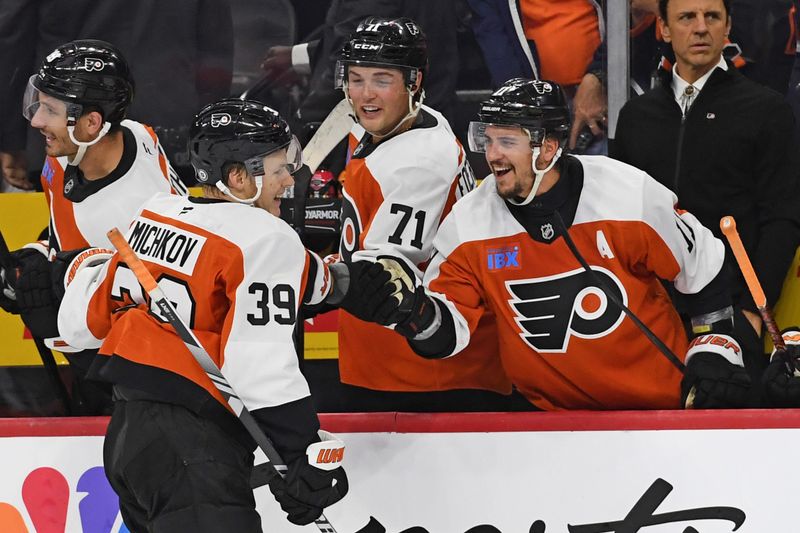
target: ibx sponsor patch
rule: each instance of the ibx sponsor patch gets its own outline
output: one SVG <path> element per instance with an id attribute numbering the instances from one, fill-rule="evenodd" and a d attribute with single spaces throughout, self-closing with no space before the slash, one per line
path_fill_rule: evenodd
<path id="1" fill-rule="evenodd" d="M 489 271 L 508 270 L 517 270 L 521 269 L 521 263 L 520 248 L 518 244 L 513 243 L 508 246 L 491 248 L 487 248 L 487 256 L 486 254 L 487 267 Z"/>

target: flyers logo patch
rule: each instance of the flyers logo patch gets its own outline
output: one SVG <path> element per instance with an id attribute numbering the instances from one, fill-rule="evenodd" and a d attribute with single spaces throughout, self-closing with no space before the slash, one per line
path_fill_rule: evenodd
<path id="1" fill-rule="evenodd" d="M 102 59 L 88 57 L 84 59 L 84 63 L 83 67 L 86 71 L 90 72 L 95 71 L 102 71 L 106 65 Z"/>
<path id="2" fill-rule="evenodd" d="M 228 113 L 213 113 L 211 116 L 210 125 L 215 128 L 221 126 L 225 126 L 231 123 L 232 119 Z"/>
<path id="3" fill-rule="evenodd" d="M 342 201 L 341 224 L 340 255 L 342 260 L 350 263 L 353 253 L 360 249 L 361 233 L 361 221 L 357 210 L 351 199 L 345 194 Z"/>
<path id="4" fill-rule="evenodd" d="M 420 32 L 419 28 L 412 22 L 406 22 L 405 25 L 410 34 L 415 36 L 419 34 Z"/>
<path id="5" fill-rule="evenodd" d="M 604 289 L 597 285 L 589 274 L 583 268 L 552 276 L 505 282 L 510 296 L 508 303 L 516 314 L 515 321 L 519 327 L 519 335 L 526 343 L 538 352 L 553 353 L 566 353 L 571 336 L 588 339 L 603 337 L 614 331 L 624 319 L 623 311 L 608 299 Z M 627 295 L 619 279 L 610 271 L 602 267 L 592 266 L 593 270 L 614 292 L 623 303 L 627 305 Z"/>

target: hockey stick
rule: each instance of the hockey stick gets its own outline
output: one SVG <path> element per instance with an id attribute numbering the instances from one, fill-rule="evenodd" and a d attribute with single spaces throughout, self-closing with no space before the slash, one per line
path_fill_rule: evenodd
<path id="1" fill-rule="evenodd" d="M 231 408 L 267 457 L 267 465 L 271 465 L 271 471 L 267 471 L 267 483 L 273 480 L 278 476 L 283 477 L 286 470 L 285 464 L 269 439 L 227 381 L 193 332 L 188 328 L 143 262 L 137 256 L 118 229 L 114 228 L 106 234 L 119 253 L 121 258 L 133 272 L 139 282 L 171 325 Z M 337 533 L 323 513 L 314 522 L 322 533 Z"/>
<path id="2" fill-rule="evenodd" d="M 343 99 L 332 110 L 303 149 L 303 165 L 293 176 L 295 181 L 294 194 L 294 218 L 293 225 L 296 231 L 302 236 L 305 229 L 305 212 L 306 198 L 311 177 L 325 159 L 331 152 L 349 133 L 354 123 L 352 116 L 352 109 L 347 99 Z"/>
<path id="3" fill-rule="evenodd" d="M 302 152 L 304 165 L 294 175 L 294 199 L 293 226 L 302 239 L 305 233 L 306 201 L 310 180 L 314 173 L 329 154 L 349 133 L 354 123 L 352 116 L 352 109 L 346 98 L 342 99 L 333 109 L 321 124 Z M 299 362 L 302 370 L 304 366 L 304 320 L 300 309 L 295 336 Z"/>
<path id="4" fill-rule="evenodd" d="M 63 405 L 64 411 L 67 416 L 71 415 L 70 401 L 70 397 L 58 371 L 58 367 L 52 352 L 45 344 L 43 340 L 33 336 L 33 340 L 42 362 L 43 366 L 56 395 Z M 12 255 L 3 236 L 2 232 L 0 232 L 0 274 L 4 279 L 6 275 L 17 267 L 17 262 Z"/>
<path id="5" fill-rule="evenodd" d="M 303 160 L 313 174 L 322 162 L 330 153 L 349 133 L 354 123 L 352 116 L 352 109 L 347 99 L 342 99 L 332 110 L 321 124 L 311 139 L 303 149 Z"/>
<path id="6" fill-rule="evenodd" d="M 790 372 L 794 373 L 796 366 L 786 352 L 786 347 L 781 333 L 769 308 L 766 297 L 738 233 L 735 220 L 732 216 L 725 216 L 720 221 L 721 231 L 728 241 L 759 313 L 770 336 L 774 346 L 779 355 L 783 358 Z"/>

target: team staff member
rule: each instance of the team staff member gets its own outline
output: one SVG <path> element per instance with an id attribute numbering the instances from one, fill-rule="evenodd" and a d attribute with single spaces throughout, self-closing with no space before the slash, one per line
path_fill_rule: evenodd
<path id="1" fill-rule="evenodd" d="M 319 440 L 319 425 L 306 382 L 300 372 L 292 337 L 299 305 L 319 303 L 331 294 L 330 272 L 318 256 L 305 250 L 295 232 L 278 217 L 282 192 L 294 183 L 291 173 L 300 166 L 299 145 L 278 113 L 258 102 L 229 99 L 209 105 L 197 115 L 190 137 L 191 160 L 210 200 L 159 194 L 144 204 L 126 237 L 163 288 L 289 466 L 285 484 L 276 482 L 271 488 L 293 524 L 309 524 L 347 492 L 347 481 L 341 466 L 325 471 L 309 463 L 305 449 Z M 114 384 L 116 402 L 104 445 L 104 464 L 110 483 L 119 496 L 124 523 L 133 531 L 262 531 L 249 481 L 254 443 L 205 373 L 171 327 L 158 319 L 128 267 L 115 255 L 107 262 L 80 270 L 66 291 L 59 317 L 60 330 L 72 345 L 101 349 L 89 372 L 92 377 Z"/>
<path id="2" fill-rule="evenodd" d="M 410 344 L 422 357 L 439 358 L 457 354 L 468 345 L 482 315 L 492 310 L 497 317 L 501 359 L 511 379 L 530 402 L 543 409 L 660 409 L 691 405 L 695 407 L 730 407 L 747 405 L 753 390 L 743 363 L 723 268 L 724 246 L 688 212 L 675 209 L 676 196 L 643 172 L 607 158 L 561 155 L 570 128 L 569 109 L 559 86 L 551 82 L 516 79 L 506 83 L 481 105 L 480 121 L 470 124 L 470 148 L 484 152 L 493 174 L 455 206 L 434 240 L 437 253 L 425 274 L 425 290 L 415 290 L 395 261 L 381 259 L 400 279 L 399 304 L 379 312 L 372 317 L 410 338 Z M 681 320 L 659 280 L 670 280 L 676 289 L 687 296 L 695 328 L 705 333 L 689 344 Z M 686 362 L 685 378 L 668 358 L 624 312 L 614 299 L 627 306 L 664 344 L 674 358 Z"/>
<path id="3" fill-rule="evenodd" d="M 764 288 L 769 303 L 774 304 L 779 297 L 783 280 L 800 240 L 800 183 L 792 141 L 793 122 L 791 109 L 780 94 L 748 80 L 721 56 L 731 25 L 730 0 L 660 0 L 658 24 L 665 41 L 669 42 L 675 54 L 675 65 L 671 73 L 662 73 L 661 86 L 629 101 L 621 111 L 611 154 L 615 158 L 640 168 L 676 193 L 681 207 L 694 213 L 703 224 L 719 235 L 719 221 L 722 216 L 733 215 L 745 246 Z M 756 330 L 761 332 L 761 321 L 742 277 L 737 274 L 733 295 Z M 738 273 L 735 263 L 731 261 L 731 268 Z"/>
<path id="4" fill-rule="evenodd" d="M 47 156 L 41 179 L 50 214 L 48 242 L 29 245 L 15 254 L 22 265 L 18 289 L 23 292 L 35 277 L 49 274 L 50 260 L 59 252 L 69 252 L 91 246 L 110 247 L 105 232 L 112 227 L 127 227 L 144 201 L 159 192 L 185 194 L 185 188 L 175 176 L 151 127 L 125 118 L 134 95 L 134 82 L 125 58 L 112 44 L 97 40 L 78 40 L 60 46 L 47 56 L 38 72 L 30 78 L 23 105 L 23 114 L 45 138 Z M 56 325 L 57 301 L 48 293 L 22 295 L 18 302 L 9 297 L 0 297 L 5 308 L 21 311 L 23 319 L 34 335 L 48 340 L 48 345 L 65 352 L 75 376 L 73 391 L 73 412 L 77 414 L 99 414 L 110 408 L 110 393 L 83 380 L 94 353 L 76 352 L 59 340 Z"/>
<path id="5" fill-rule="evenodd" d="M 352 157 L 347 166 L 344 186 L 340 258 L 347 263 L 387 254 L 401 257 L 420 279 L 432 255 L 433 239 L 441 221 L 460 197 L 474 187 L 474 179 L 463 150 L 443 115 L 423 104 L 427 59 L 426 38 L 415 22 L 406 18 L 388 19 L 372 17 L 362 21 L 344 48 L 337 69 L 338 81 L 351 104 L 358 122 L 351 133 Z M 454 392 L 428 396 L 372 393 L 365 390 L 402 392 L 443 391 L 453 389 L 481 389 L 503 393 L 510 393 L 510 385 L 497 359 L 492 317 L 487 315 L 480 333 L 462 359 L 449 361 L 427 361 L 416 356 L 402 338 L 376 324 L 367 323 L 348 311 L 339 314 L 339 366 L 341 382 L 355 387 L 345 388 L 351 399 L 349 407 L 370 410 L 421 409 L 470 409 L 472 399 L 478 402 L 502 400 L 493 394 Z M 345 301 L 344 308 L 358 313 L 357 307 Z"/>

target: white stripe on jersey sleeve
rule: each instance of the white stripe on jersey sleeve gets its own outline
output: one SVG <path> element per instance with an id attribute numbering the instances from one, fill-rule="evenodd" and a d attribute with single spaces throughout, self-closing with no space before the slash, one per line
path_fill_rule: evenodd
<path id="1" fill-rule="evenodd" d="M 310 297 L 309 301 L 303 303 L 310 305 L 317 305 L 323 302 L 327 296 L 331 293 L 333 285 L 333 281 L 328 267 L 317 254 L 309 250 L 308 252 L 309 260 L 315 264 L 317 268 L 309 267 L 309 275 L 313 271 L 315 274 L 314 279 L 308 279 L 307 283 L 310 287 Z M 300 295 L 301 299 L 304 296 Z"/>
<path id="2" fill-rule="evenodd" d="M 606 157 L 594 156 L 574 156 L 582 163 L 584 170 L 584 187 L 573 224 L 600 220 L 619 221 L 642 221 L 655 231 L 670 250 L 680 269 L 678 276 L 673 281 L 676 289 L 685 294 L 696 294 L 718 274 L 724 260 L 724 245 L 690 213 L 679 214 L 675 210 L 677 199 L 674 193 L 637 168 Z M 654 272 L 666 280 L 667 272 Z"/>
<path id="3" fill-rule="evenodd" d="M 456 344 L 454 350 L 448 357 L 456 354 L 463 350 L 469 344 L 471 336 L 467 321 L 447 295 L 431 290 L 430 283 L 440 277 L 440 268 L 442 264 L 459 244 L 459 237 L 456 217 L 451 213 L 443 222 L 436 237 L 436 252 L 424 274 L 424 283 L 427 293 L 435 297 L 447 307 L 453 318 L 456 336 Z M 470 284 L 459 284 L 459 291 L 470 290 L 466 287 L 475 288 Z"/>
<path id="4" fill-rule="evenodd" d="M 673 193 L 653 179 L 647 179 L 643 195 L 645 199 L 644 219 L 661 237 L 670 249 L 680 267 L 679 275 L 672 281 L 677 290 L 685 294 L 695 294 L 701 290 L 716 277 L 723 265 L 725 254 L 724 244 L 713 235 L 711 231 L 700 223 L 695 216 L 688 212 L 678 213 L 673 207 L 678 199 Z"/>
<path id="5" fill-rule="evenodd" d="M 188 196 L 188 189 L 184 183 L 183 183 L 171 164 L 171 163 L 159 141 L 158 148 L 159 152 L 164 158 L 166 162 L 168 178 L 170 184 L 175 190 L 177 195 L 184 196 Z"/>

